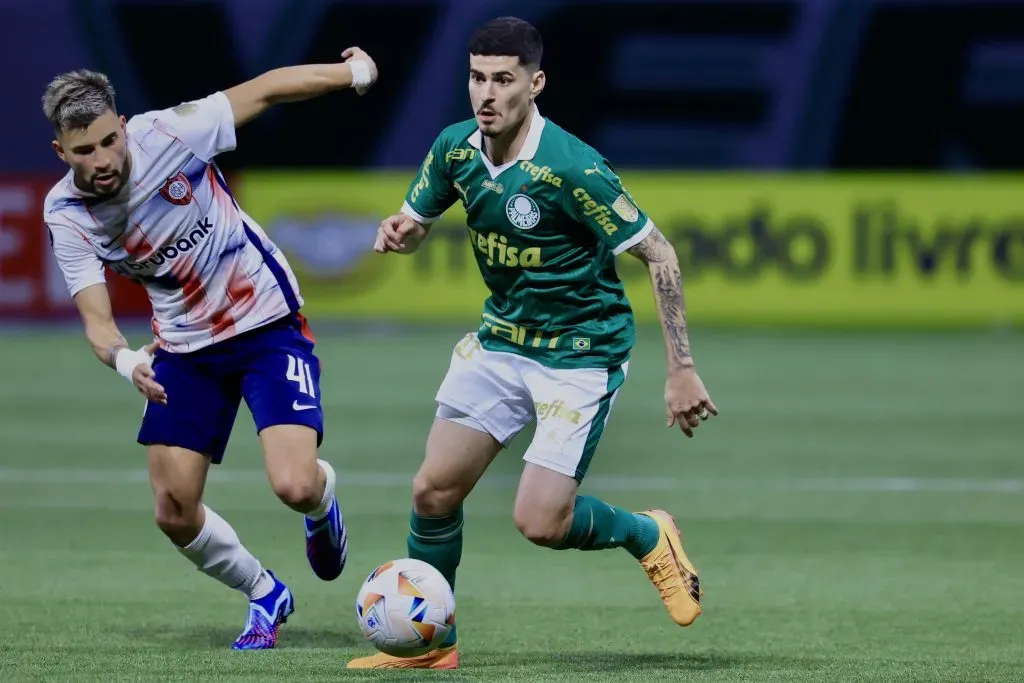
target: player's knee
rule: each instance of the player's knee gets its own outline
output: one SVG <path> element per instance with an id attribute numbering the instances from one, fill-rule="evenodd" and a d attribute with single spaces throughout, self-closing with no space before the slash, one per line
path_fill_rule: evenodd
<path id="1" fill-rule="evenodd" d="M 427 474 L 419 473 L 413 479 L 413 508 L 418 515 L 430 517 L 440 517 L 454 513 L 463 502 L 464 494 L 458 486 L 448 486 L 441 484 Z"/>
<path id="2" fill-rule="evenodd" d="M 517 529 L 527 540 L 536 545 L 551 548 L 559 547 L 567 535 L 571 524 L 571 515 L 547 514 L 540 513 L 536 510 L 531 510 L 517 507 L 513 517 Z"/>
<path id="3" fill-rule="evenodd" d="M 180 547 L 185 547 L 195 539 L 201 530 L 199 507 L 199 502 L 195 500 L 185 500 L 183 496 L 175 496 L 171 491 L 157 491 L 155 501 L 155 522 L 159 529 L 174 543 Z"/>
<path id="4" fill-rule="evenodd" d="M 275 477 L 271 482 L 274 493 L 284 504 L 294 509 L 301 510 L 311 509 L 319 503 L 323 494 L 322 486 L 318 486 L 315 467 L 314 472 L 309 474 L 294 472 L 281 476 Z"/>
<path id="5" fill-rule="evenodd" d="M 276 425 L 260 431 L 260 437 L 264 447 L 266 469 L 271 488 L 280 501 L 292 509 L 301 512 L 307 512 L 317 507 L 323 498 L 326 475 L 316 462 L 316 431 L 305 426 L 289 425 Z"/>

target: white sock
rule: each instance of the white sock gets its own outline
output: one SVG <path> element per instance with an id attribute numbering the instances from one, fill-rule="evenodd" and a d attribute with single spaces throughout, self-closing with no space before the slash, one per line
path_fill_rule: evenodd
<path id="1" fill-rule="evenodd" d="M 316 508 L 311 511 L 306 513 L 306 516 L 315 521 L 319 521 L 326 517 L 333 501 L 335 496 L 336 475 L 332 466 L 326 461 L 322 460 L 318 460 L 319 467 L 325 472 L 326 478 L 326 485 L 320 502 Z"/>
<path id="2" fill-rule="evenodd" d="M 201 571 L 229 587 L 240 591 L 252 601 L 265 596 L 273 590 L 274 580 L 263 568 L 260 562 L 241 544 L 238 536 L 231 526 L 216 513 L 204 505 L 205 515 L 205 524 L 197 537 L 187 547 L 177 549 Z"/>

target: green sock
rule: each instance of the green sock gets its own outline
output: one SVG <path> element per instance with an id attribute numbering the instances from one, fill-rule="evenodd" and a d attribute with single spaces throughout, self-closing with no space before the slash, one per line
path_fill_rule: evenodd
<path id="1" fill-rule="evenodd" d="M 421 517 L 413 511 L 410 520 L 410 532 L 407 539 L 408 556 L 413 559 L 421 560 L 435 567 L 447 579 L 454 592 L 456 571 L 461 559 L 463 535 L 463 512 L 461 506 L 454 514 L 441 517 Z M 454 626 L 441 646 L 446 648 L 456 643 L 456 630 Z"/>
<path id="2" fill-rule="evenodd" d="M 622 547 L 639 560 L 652 551 L 658 542 L 660 531 L 654 520 L 645 515 L 636 514 L 608 504 L 592 496 L 576 496 L 571 528 L 559 549 L 600 550 L 611 548 Z"/>

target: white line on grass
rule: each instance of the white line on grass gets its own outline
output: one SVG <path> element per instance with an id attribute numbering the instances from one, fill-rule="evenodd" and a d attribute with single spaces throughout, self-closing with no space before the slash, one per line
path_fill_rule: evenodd
<path id="1" fill-rule="evenodd" d="M 611 491 L 703 491 L 842 493 L 965 493 L 1024 494 L 1024 479 L 1014 479 L 938 477 L 718 477 L 651 477 L 594 475 L 584 480 L 584 489 Z M 78 469 L 0 468 L 0 484 L 35 485 L 124 485 L 145 484 L 149 479 L 144 469 Z M 340 487 L 357 486 L 371 488 L 409 488 L 413 473 L 338 470 Z M 210 483 L 232 485 L 266 485 L 266 476 L 263 470 L 214 468 L 210 474 Z M 477 487 L 503 490 L 514 489 L 518 482 L 518 475 L 487 475 Z"/>

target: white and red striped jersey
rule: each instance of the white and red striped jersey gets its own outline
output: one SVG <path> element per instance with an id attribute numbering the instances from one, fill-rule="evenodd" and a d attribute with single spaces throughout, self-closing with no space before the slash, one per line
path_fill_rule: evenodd
<path id="1" fill-rule="evenodd" d="M 189 352 L 258 327 L 298 310 L 303 305 L 296 278 L 282 252 L 237 204 L 213 160 L 217 154 L 234 149 L 236 142 L 233 114 L 228 98 L 220 91 L 203 99 L 135 116 L 127 122 L 127 141 L 131 162 L 130 176 L 116 197 L 98 197 L 76 188 L 71 171 L 49 192 L 44 205 L 44 220 L 50 231 L 53 250 L 72 296 L 86 287 L 105 282 L 104 266 L 141 283 L 147 289 L 153 312 L 153 329 L 165 351 Z"/>

